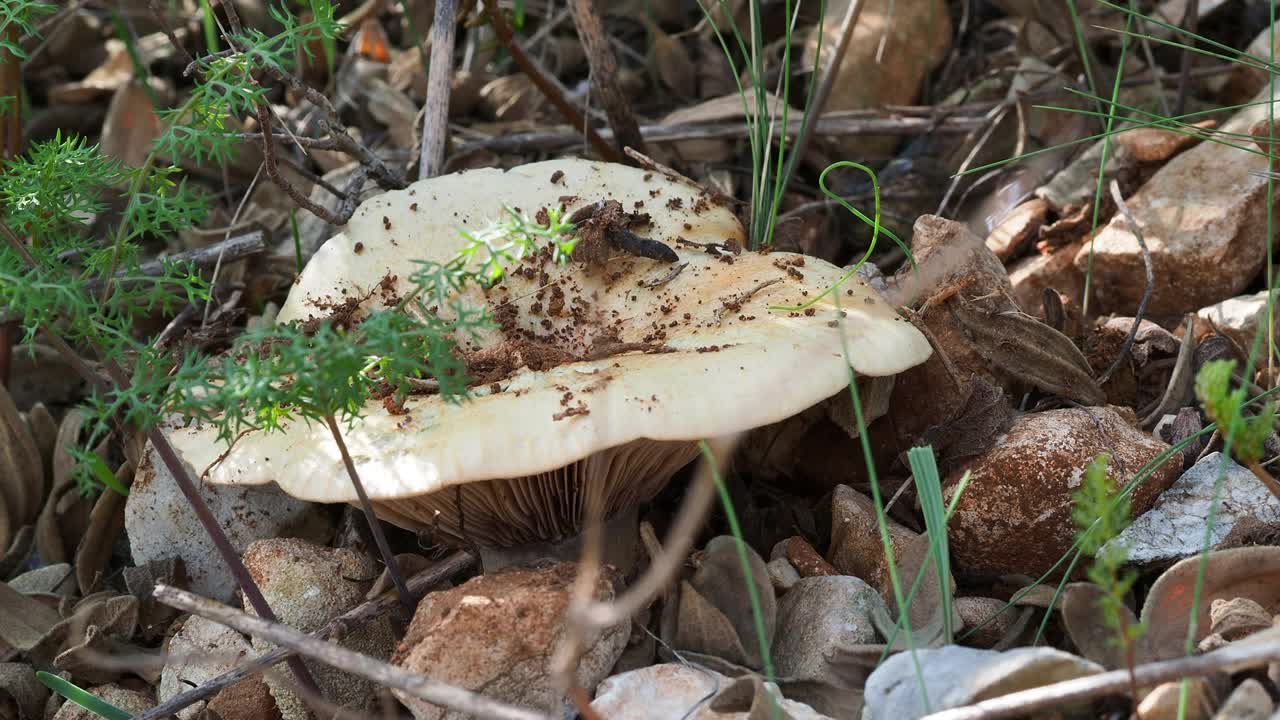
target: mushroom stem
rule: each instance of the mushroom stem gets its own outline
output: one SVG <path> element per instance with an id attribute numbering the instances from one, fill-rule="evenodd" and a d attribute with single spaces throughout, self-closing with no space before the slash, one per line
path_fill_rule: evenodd
<path id="1" fill-rule="evenodd" d="M 405 582 L 392 553 L 380 522 L 375 513 L 349 452 L 334 415 L 330 413 L 325 416 L 328 427 L 338 447 L 348 474 L 356 491 L 361 507 L 382 559 L 395 586 L 402 605 L 402 619 L 405 626 L 411 621 L 416 609 L 416 598 Z"/>

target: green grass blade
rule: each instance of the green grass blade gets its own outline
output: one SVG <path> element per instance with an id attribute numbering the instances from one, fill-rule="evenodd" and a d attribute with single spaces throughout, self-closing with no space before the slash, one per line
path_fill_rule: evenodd
<path id="1" fill-rule="evenodd" d="M 952 606 L 949 549 L 947 534 L 947 513 L 944 500 L 941 480 L 932 447 L 918 447 L 908 450 L 908 461 L 913 474 L 916 489 L 922 508 L 926 527 L 930 540 L 930 551 L 938 573 L 943 619 L 944 639 L 947 644 L 953 643 Z"/>
<path id="2" fill-rule="evenodd" d="M 218 32 L 213 11 L 208 0 L 200 0 L 202 15 L 202 26 L 208 54 L 214 54 L 219 51 Z"/>
<path id="3" fill-rule="evenodd" d="M 878 530 L 890 578 L 900 623 L 905 627 L 907 644 L 920 693 L 927 713 L 932 713 L 931 703 L 916 649 L 909 613 L 910 606 L 905 597 L 895 560 L 893 545 L 888 532 L 887 517 L 875 467 L 875 462 L 869 439 L 867 426 L 856 384 L 856 375 L 849 357 L 844 316 L 840 310 L 839 293 L 834 296 L 837 311 L 836 320 L 848 374 L 847 388 L 851 396 L 859 438 L 870 485 L 877 521 Z"/>
<path id="4" fill-rule="evenodd" d="M 819 175 L 819 189 L 829 198 L 867 224 L 872 227 L 873 234 L 868 247 L 862 258 L 848 271 L 827 289 L 810 300 L 798 306 L 769 306 L 770 310 L 789 312 L 802 312 L 835 291 L 858 271 L 869 259 L 874 251 L 881 232 L 890 237 L 898 246 L 904 250 L 914 270 L 918 271 L 913 255 L 907 245 L 895 234 L 880 224 L 881 212 L 880 191 L 877 176 L 870 167 L 851 161 L 840 161 L 830 165 Z M 874 202 L 874 219 L 868 217 L 826 186 L 826 176 L 833 170 L 842 167 L 851 167 L 862 171 L 868 175 L 872 183 Z"/>
<path id="5" fill-rule="evenodd" d="M 735 540 L 735 544 L 744 576 L 752 610 L 753 622 L 760 650 L 765 679 L 770 682 L 776 682 L 776 674 L 772 660 L 768 635 L 766 631 L 762 604 L 755 583 L 745 542 L 732 500 L 719 472 L 719 465 L 706 441 L 699 441 L 699 449 L 711 470 L 719 498 L 724 508 L 731 533 Z M 774 720 L 780 717 L 780 708 L 773 694 L 769 692 Z"/>
<path id="6" fill-rule="evenodd" d="M 1114 127 L 1116 110 L 1129 42 L 1127 37 L 1122 40 L 1110 101 L 1106 106 L 1107 114 L 1104 131 L 1108 134 L 1104 137 L 1099 162 L 1091 222 L 1091 234 L 1088 241 L 1088 251 L 1082 302 L 1082 315 L 1087 317 L 1090 303 L 1094 257 L 1094 250 L 1101 210 L 1106 164 L 1110 154 L 1111 131 Z M 1129 30 L 1133 19 L 1133 15 L 1127 15 L 1125 29 Z"/>
<path id="7" fill-rule="evenodd" d="M 39 670 L 36 674 L 39 681 L 51 690 L 61 695 L 71 702 L 107 720 L 130 720 L 132 713 L 113 705 L 58 676 Z"/>

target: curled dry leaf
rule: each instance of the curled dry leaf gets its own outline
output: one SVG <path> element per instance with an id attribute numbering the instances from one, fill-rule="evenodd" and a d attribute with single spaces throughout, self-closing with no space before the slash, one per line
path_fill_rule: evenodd
<path id="1" fill-rule="evenodd" d="M 1079 653 L 1084 657 L 1110 670 L 1126 667 L 1125 647 L 1117 641 L 1116 631 L 1106 622 L 1099 602 L 1105 593 L 1099 586 L 1089 582 L 1076 582 L 1067 584 L 1061 599 L 1061 617 L 1068 635 Z M 1122 610 L 1126 626 L 1135 627 L 1139 619 L 1126 605 Z"/>
<path id="2" fill-rule="evenodd" d="M 1193 640 L 1196 644 L 1212 631 L 1212 608 L 1216 600 L 1250 599 L 1272 614 L 1280 611 L 1280 546 L 1256 546 L 1210 552 L 1200 599 L 1197 633 Z M 1154 660 L 1170 659 L 1184 654 L 1200 560 L 1198 556 L 1182 560 L 1161 575 L 1150 589 L 1140 616 L 1146 626 L 1150 658 Z"/>
<path id="3" fill-rule="evenodd" d="M 74 562 L 76 578 L 81 594 L 86 595 L 98 590 L 120 533 L 124 531 L 124 511 L 127 498 L 113 491 L 104 491 L 99 494 L 92 507 L 84 530 L 75 549 Z M 126 462 L 114 473 L 117 481 L 126 486 L 134 472 L 132 463 Z"/>
<path id="4" fill-rule="evenodd" d="M 776 624 L 777 602 L 764 561 L 750 546 L 746 547 L 751 576 L 744 577 L 736 539 L 730 536 L 718 536 L 710 541 L 701 557 L 699 566 L 690 580 L 682 582 L 675 627 L 671 642 L 673 648 L 715 656 L 734 664 L 756 669 L 763 667 L 764 653 L 772 642 Z M 763 649 L 756 629 L 748 583 L 753 586 L 761 604 L 765 633 Z"/>
<path id="5" fill-rule="evenodd" d="M 40 509 L 45 491 L 45 483 L 43 465 L 36 442 L 6 389 L 0 386 L 0 494 L 3 498 L 5 517 L 0 520 L 0 548 L 8 546 L 16 529 L 34 520 Z"/>

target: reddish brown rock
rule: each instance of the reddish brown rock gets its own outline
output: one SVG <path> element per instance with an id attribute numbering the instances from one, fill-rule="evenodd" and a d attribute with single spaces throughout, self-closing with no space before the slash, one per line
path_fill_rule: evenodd
<path id="1" fill-rule="evenodd" d="M 1107 478 L 1120 487 L 1170 446 L 1138 430 L 1131 410 L 1109 406 L 1060 409 L 1022 415 L 984 456 L 949 475 L 946 492 L 948 503 L 965 468 L 972 474 L 948 526 L 952 557 L 958 572 L 995 575 L 1022 574 L 1037 576 L 1049 570 L 1072 546 L 1076 530 L 1072 517 L 1072 495 L 1081 485 L 1086 467 L 1099 453 L 1111 453 Z M 1134 517 L 1148 510 L 1160 493 L 1177 479 L 1181 464 L 1168 461 L 1145 477 L 1130 496 Z"/>
<path id="2" fill-rule="evenodd" d="M 551 681 L 549 662 L 563 634 L 565 617 L 576 572 L 575 563 L 560 563 L 544 569 L 513 568 L 474 578 L 456 588 L 425 595 L 392 662 L 407 670 L 429 675 L 432 679 L 481 693 L 491 698 L 531 708 L 550 709 L 563 699 Z M 629 620 L 602 632 L 588 634 L 576 678 L 580 687 L 591 693 L 621 655 L 629 638 Z M 463 717 L 395 690 L 395 694 L 419 720 Z M 615 596 L 611 582 L 603 576 L 596 587 L 596 600 L 608 600 Z"/>
<path id="3" fill-rule="evenodd" d="M 1020 256 L 1038 234 L 1047 220 L 1050 207 L 1048 202 L 1040 198 L 1032 198 L 1011 210 L 1007 216 L 991 230 L 985 241 L 986 246 L 1003 262 L 1008 262 Z"/>
<path id="4" fill-rule="evenodd" d="M 1147 311 L 1149 316 L 1172 316 L 1192 311 L 1238 294 L 1251 283 L 1265 261 L 1267 245 L 1274 240 L 1267 235 L 1268 181 L 1256 173 L 1267 170 L 1267 159 L 1250 148 L 1244 150 L 1213 143 L 1203 143 L 1173 158 L 1126 201 L 1149 248 L 1157 282 Z M 1094 295 L 1102 312 L 1134 314 L 1145 287 L 1144 257 L 1133 231 L 1122 214 L 1117 214 L 1095 237 L 1093 271 Z M 1268 116 L 1269 88 L 1254 99 L 1260 102 L 1245 108 L 1221 127 L 1224 132 L 1248 133 L 1259 120 Z M 1075 266 L 1083 271 L 1088 263 L 1087 247 L 1076 253 Z"/>

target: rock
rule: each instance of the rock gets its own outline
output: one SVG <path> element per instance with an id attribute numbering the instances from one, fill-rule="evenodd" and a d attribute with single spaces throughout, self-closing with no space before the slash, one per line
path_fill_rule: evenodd
<path id="1" fill-rule="evenodd" d="M 26 572 L 10 580 L 8 584 L 12 589 L 25 594 L 36 594 L 47 593 L 65 596 L 71 596 L 76 594 L 77 588 L 74 571 L 68 563 L 57 563 Z"/>
<path id="2" fill-rule="evenodd" d="M 1081 241 L 1043 253 L 1034 253 L 1009 265 L 1008 276 L 1013 289 L 1014 300 L 1023 311 L 1034 316 L 1042 317 L 1042 294 L 1045 289 L 1053 289 L 1068 298 L 1078 300 L 1083 295 L 1084 275 L 1074 266 L 1074 257 L 1079 248 L 1085 244 Z"/>
<path id="3" fill-rule="evenodd" d="M 1212 720 L 1267 720 L 1272 714 L 1274 710 L 1274 704 L 1269 694 L 1259 681 L 1253 678 L 1248 678 L 1239 684 L 1215 714 Z"/>
<path id="4" fill-rule="evenodd" d="M 190 616 L 169 640 L 166 652 L 171 658 L 163 667 L 156 691 L 158 700 L 164 702 L 179 694 L 204 683 L 240 664 L 241 660 L 252 653 L 250 642 L 239 633 L 221 624 L 196 616 Z M 205 701 L 199 701 L 177 712 L 178 720 L 194 720 L 206 706 Z M 262 684 L 261 676 L 242 682 Z"/>
<path id="5" fill-rule="evenodd" d="M 223 689 L 208 701 L 208 717 L 223 720 L 280 720 L 281 714 L 275 701 L 265 681 L 260 676 L 236 683 Z"/>
<path id="6" fill-rule="evenodd" d="M 1189 684 L 1190 688 L 1184 714 L 1179 713 L 1180 697 L 1180 682 L 1167 682 L 1159 685 L 1145 696 L 1138 706 L 1137 715 L 1144 720 L 1207 720 L 1212 712 L 1211 693 L 1202 678 L 1192 678 Z"/>
<path id="7" fill-rule="evenodd" d="M 545 709 L 553 707 L 563 699 L 551 682 L 550 661 L 564 630 L 564 622 L 577 567 L 572 563 L 559 563 L 543 569 L 512 568 L 474 578 L 453 589 L 427 594 L 421 601 L 410 626 L 392 661 L 403 669 L 428 675 L 438 681 L 482 693 L 489 697 L 516 705 Z M 630 620 L 586 637 L 575 681 L 590 694 L 610 670 L 626 647 Z M 394 691 L 418 720 L 460 720 L 465 716 Z M 594 596 L 603 602 L 612 599 L 615 593 L 609 579 L 601 577 Z"/>
<path id="8" fill-rule="evenodd" d="M 1233 297 L 1203 308 L 1196 312 L 1197 322 L 1202 321 L 1233 340 L 1246 351 L 1252 346 L 1254 335 L 1260 326 L 1265 325 L 1266 310 L 1268 301 L 1267 290 L 1255 294 Z"/>
<path id="9" fill-rule="evenodd" d="M 841 710 L 856 702 L 865 677 L 853 675 L 847 667 L 834 668 L 828 661 L 834 648 L 873 644 L 877 641 L 872 619 L 872 609 L 879 600 L 878 591 L 854 576 L 834 576 L 804 577 L 780 600 L 778 628 L 772 654 L 778 675 L 792 681 L 819 683 L 830 687 L 832 691 L 844 691 L 850 696 L 843 699 L 840 707 L 815 705 L 816 709 L 837 716 L 843 715 Z"/>
<path id="10" fill-rule="evenodd" d="M 333 549 L 315 545 L 299 539 L 268 539 L 254 542 L 245 553 L 244 562 L 279 621 L 305 633 L 315 632 L 335 617 L 363 602 L 378 572 L 375 564 L 367 556 L 348 549 Z M 328 701 L 358 711 L 367 710 L 376 699 L 377 684 L 318 662 L 308 661 L 307 665 Z M 344 647 L 385 661 L 396 645 L 388 616 L 384 616 L 346 634 L 339 643 Z M 288 685 L 268 673 L 266 682 L 284 720 L 301 720 L 312 717 L 306 706 Z M 259 655 L 273 648 L 271 644 L 255 639 L 252 647 Z"/>
<path id="11" fill-rule="evenodd" d="M 86 689 L 89 693 L 119 708 L 127 711 L 134 715 L 144 712 L 154 707 L 155 703 L 148 695 L 111 684 Z M 67 700 L 59 708 L 51 720 L 102 720 L 98 715 Z"/>
<path id="12" fill-rule="evenodd" d="M 1170 160 L 1125 202 L 1142 229 L 1158 281 L 1148 307 L 1149 316 L 1170 316 L 1189 312 L 1236 295 L 1250 284 L 1264 263 L 1268 244 L 1274 240 L 1267 235 L 1268 180 L 1255 174 L 1267 169 L 1267 157 L 1213 143 L 1202 143 Z M 1094 290 L 1100 311 L 1133 315 L 1145 288 L 1143 255 L 1132 231 L 1122 214 L 1118 214 L 1097 234 L 1094 244 Z M 1256 122 L 1267 116 L 1275 85 L 1271 84 L 1254 99 L 1261 102 L 1244 108 L 1220 128 L 1225 132 L 1247 133 Z M 1076 253 L 1075 266 L 1083 272 L 1088 262 L 1088 247 Z"/>
<path id="13" fill-rule="evenodd" d="M 953 603 L 956 612 L 960 617 L 965 628 L 969 628 L 963 641 L 968 646 L 988 649 L 1004 641 L 1008 647 L 1008 635 L 1016 629 L 1025 610 L 1016 606 L 1006 608 L 1007 602 L 996 598 L 978 597 L 958 597 Z"/>
<path id="14" fill-rule="evenodd" d="M 1113 541 L 1128 548 L 1130 562 L 1141 564 L 1167 563 L 1197 554 L 1202 549 L 1206 524 L 1216 481 L 1224 459 L 1220 453 L 1213 453 L 1194 465 L 1161 494 L 1149 510 L 1139 516 Z M 1211 546 L 1220 543 L 1244 517 L 1266 523 L 1280 522 L 1280 503 L 1253 474 L 1230 459 L 1226 459 L 1226 475 L 1211 537 Z"/>
<path id="15" fill-rule="evenodd" d="M 883 546 L 880 539 L 874 506 L 871 499 L 846 486 L 838 486 L 832 494 L 831 539 L 828 559 L 840 574 L 859 578 L 877 588 L 889 587 L 890 581 Z M 888 518 L 888 531 L 896 555 L 900 555 L 906 546 L 917 537 L 916 533 Z"/>
<path id="16" fill-rule="evenodd" d="M 971 573 L 996 575 L 1021 574 L 1037 576 L 1049 570 L 1073 544 L 1076 528 L 1072 518 L 1072 494 L 1081 486 L 1086 466 L 1100 453 L 1111 453 L 1107 477 L 1118 486 L 1131 478 L 1141 468 L 1168 449 L 1168 445 L 1135 429 L 1131 410 L 1125 416 L 1111 406 L 1052 410 L 1020 416 L 987 454 L 951 473 L 945 485 L 948 503 L 965 468 L 972 474 L 949 524 L 951 553 L 955 566 Z M 1178 475 L 1177 462 L 1166 462 L 1146 477 L 1129 496 L 1134 515 L 1145 512 Z"/>
<path id="17" fill-rule="evenodd" d="M 125 524 L 135 565 L 144 565 L 152 561 L 177 557 L 183 560 L 190 583 L 189 590 L 227 603 L 236 595 L 237 585 L 169 471 L 155 456 L 153 448 L 148 444 L 143 462 L 133 481 L 125 508 Z M 292 498 L 272 486 L 242 487 L 198 483 L 200 493 L 235 549 L 242 552 L 254 541 L 267 538 L 301 536 L 318 539 L 329 533 L 322 507 Z"/>
<path id="18" fill-rule="evenodd" d="M 802 577 L 814 577 L 838 574 L 834 567 L 827 561 L 803 538 L 799 536 L 794 536 L 783 542 L 786 556 Z"/>
<path id="19" fill-rule="evenodd" d="M 949 645 L 941 648 L 917 650 L 915 654 L 920 666 L 920 676 L 916 672 L 910 652 L 899 652 L 875 669 L 867 680 L 863 720 L 913 720 L 947 709 L 964 706 L 976 701 L 1069 679 L 1101 673 L 1103 669 L 1094 663 L 1055 649 L 1044 647 L 1029 647 L 1000 652 Z M 928 710 L 922 698 L 919 676 L 923 678 L 929 701 Z"/>
<path id="20" fill-rule="evenodd" d="M 711 670 L 675 663 L 668 663 L 642 668 L 608 678 L 599 685 L 596 698 L 590 706 L 603 718 L 625 718 L 629 720 L 669 720 L 675 718 L 690 720 L 744 720 L 758 716 L 745 711 L 719 711 L 724 702 L 721 697 L 735 682 L 731 679 Z M 823 720 L 828 717 L 801 703 L 781 698 L 779 720 Z M 773 684 L 764 683 L 775 699 L 781 696 Z M 768 708 L 759 717 L 769 717 Z"/>
<path id="21" fill-rule="evenodd" d="M 986 246 L 1003 262 L 1007 263 L 1016 258 L 1028 247 L 1048 218 L 1049 206 L 1048 202 L 1040 198 L 1032 198 L 1013 208 L 990 232 L 985 241 Z"/>
<path id="22" fill-rule="evenodd" d="M 785 558 L 778 558 L 767 563 L 766 568 L 771 582 L 775 590 L 779 593 L 785 592 L 794 586 L 801 578 L 794 566 Z"/>

